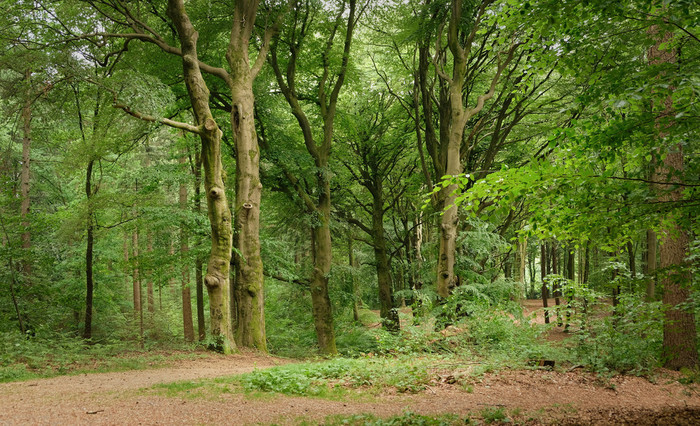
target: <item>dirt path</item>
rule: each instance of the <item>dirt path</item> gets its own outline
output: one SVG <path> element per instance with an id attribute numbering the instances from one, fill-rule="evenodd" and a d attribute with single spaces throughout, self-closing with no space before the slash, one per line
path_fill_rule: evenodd
<path id="1" fill-rule="evenodd" d="M 687 387 L 668 379 L 660 379 L 655 385 L 642 378 L 622 377 L 603 382 L 592 375 L 577 372 L 559 373 L 547 371 L 508 371 L 495 375 L 487 375 L 468 389 L 437 382 L 426 391 L 417 395 L 385 394 L 371 402 L 341 401 L 285 397 L 253 398 L 240 394 L 229 394 L 208 398 L 170 398 L 139 390 L 154 384 L 236 374 L 287 362 L 273 357 L 246 354 L 227 357 L 212 355 L 204 359 L 180 362 L 176 365 L 160 369 L 68 376 L 14 383 L 0 384 L 0 425 L 43 425 L 106 424 L 116 425 L 199 424 L 231 425 L 254 424 L 294 424 L 304 420 L 314 424 L 331 415 L 369 413 L 379 416 L 399 415 L 407 411 L 424 414 L 449 413 L 464 415 L 481 411 L 488 407 L 500 407 L 516 422 L 535 424 L 700 424 L 700 394 L 697 388 Z"/>

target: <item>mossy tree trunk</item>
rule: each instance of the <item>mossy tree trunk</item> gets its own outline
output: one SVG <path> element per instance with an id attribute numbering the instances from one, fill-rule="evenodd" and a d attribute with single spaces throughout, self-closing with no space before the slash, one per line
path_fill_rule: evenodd
<path id="1" fill-rule="evenodd" d="M 234 294 L 236 304 L 236 341 L 240 346 L 254 347 L 262 351 L 267 351 L 265 328 L 264 307 L 263 266 L 260 250 L 259 230 L 260 224 L 260 206 L 262 187 L 259 175 L 260 152 L 255 128 L 253 82 L 262 67 L 273 30 L 266 31 L 264 44 L 252 68 L 249 62 L 249 44 L 254 28 L 259 0 L 244 0 L 235 2 L 232 31 L 226 58 L 229 65 L 231 78 L 229 85 L 232 99 L 231 114 L 231 123 L 235 145 L 236 161 L 236 197 L 234 205 L 235 215 L 235 245 L 238 251 L 234 256 L 235 272 L 236 276 Z"/>
<path id="2" fill-rule="evenodd" d="M 209 105 L 209 90 L 202 75 L 197 53 L 198 34 L 185 11 L 184 0 L 169 0 L 167 14 L 171 19 L 178 34 L 181 46 L 184 79 L 197 125 L 195 131 L 200 137 L 202 145 L 202 161 L 204 172 L 204 185 L 208 211 L 208 216 L 211 227 L 211 251 L 204 281 L 209 294 L 211 335 L 215 342 L 216 349 L 229 354 L 236 349 L 231 328 L 229 299 L 230 285 L 229 273 L 232 248 L 232 232 L 231 217 L 224 185 L 224 173 L 221 156 L 221 142 L 222 132 L 213 117 Z"/>
<path id="3" fill-rule="evenodd" d="M 313 104 L 319 108 L 319 115 L 322 120 L 322 136 L 319 140 L 303 107 L 296 87 L 297 67 L 303 41 L 309 34 L 314 12 L 308 3 L 298 8 L 294 13 L 295 24 L 289 27 L 285 35 L 289 53 L 285 71 L 281 69 L 278 59 L 278 51 L 279 43 L 275 43 L 271 51 L 271 64 L 281 91 L 290 107 L 303 135 L 305 146 L 316 167 L 315 183 L 303 184 L 300 178 L 282 165 L 287 180 L 303 203 L 307 213 L 314 215 L 311 238 L 313 268 L 310 281 L 312 304 L 312 310 L 320 353 L 330 355 L 337 354 L 333 323 L 333 314 L 328 289 L 328 283 L 332 260 L 330 223 L 331 205 L 329 160 L 331 152 L 338 97 L 345 81 L 354 29 L 357 22 L 356 13 L 356 0 L 348 0 L 347 16 L 342 9 L 333 22 L 332 28 L 321 53 L 321 76 L 318 80 L 317 89 L 317 101 Z M 332 73 L 330 57 L 335 39 L 344 20 L 348 23 L 345 28 L 342 60 L 336 73 Z"/>
<path id="4" fill-rule="evenodd" d="M 462 171 L 460 148 L 463 142 L 465 128 L 469 120 L 483 109 L 485 102 L 494 96 L 497 84 L 505 67 L 510 63 L 517 45 L 513 45 L 503 57 L 498 56 L 496 69 L 487 92 L 477 97 L 476 104 L 472 107 L 464 105 L 464 88 L 467 83 L 469 54 L 477 32 L 481 27 L 489 2 L 483 2 L 474 15 L 474 21 L 469 33 L 463 33 L 461 29 L 463 22 L 463 4 L 461 0 L 453 0 L 451 6 L 451 13 L 447 37 L 447 46 L 452 54 L 453 59 L 451 76 L 440 64 L 436 67 L 440 79 L 446 83 L 449 100 L 442 109 L 449 111 L 449 115 L 445 114 L 449 124 L 446 134 L 440 136 L 446 139 L 444 160 L 446 165 L 444 173 L 450 176 L 458 176 Z M 457 185 L 453 184 L 442 189 L 441 194 L 442 206 L 447 208 L 442 215 L 439 229 L 440 237 L 437 272 L 437 293 L 444 298 L 448 296 L 458 281 L 454 271 L 459 220 L 458 210 L 455 205 Z"/>

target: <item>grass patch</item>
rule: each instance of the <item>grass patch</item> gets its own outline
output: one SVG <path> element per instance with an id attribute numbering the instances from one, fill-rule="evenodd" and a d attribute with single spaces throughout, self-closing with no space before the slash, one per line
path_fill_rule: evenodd
<path id="1" fill-rule="evenodd" d="M 291 364 L 264 370 L 259 370 L 239 376 L 241 384 L 246 391 L 254 391 L 278 393 L 289 395 L 312 396 L 331 396 L 345 393 L 350 389 L 377 392 L 392 389 L 399 393 L 415 393 L 426 389 L 431 380 L 435 379 L 434 363 L 435 359 L 401 357 L 403 358 L 361 358 L 357 359 L 339 358 L 320 363 Z"/>
<path id="2" fill-rule="evenodd" d="M 165 396 L 176 397 L 214 397 L 223 393 L 242 391 L 253 397 L 267 397 L 275 394 L 312 397 L 337 400 L 352 398 L 361 399 L 387 393 L 418 393 L 441 380 L 440 374 L 441 370 L 449 370 L 453 377 L 458 377 L 465 385 L 469 379 L 468 371 L 472 367 L 457 359 L 439 356 L 413 357 L 404 356 L 392 358 L 384 357 L 360 358 L 338 358 L 325 361 L 283 365 L 230 377 L 158 385 L 151 387 Z"/>
<path id="3" fill-rule="evenodd" d="M 330 426 L 345 425 L 360 426 L 441 426 L 464 425 L 472 424 L 471 418 L 454 414 L 424 415 L 408 412 L 401 415 L 387 418 L 379 418 L 370 414 L 361 414 L 348 416 L 338 415 L 330 416 L 326 418 L 323 424 Z M 314 425 L 318 422 L 300 422 L 301 425 Z"/>
<path id="4" fill-rule="evenodd" d="M 480 411 L 480 415 L 486 424 L 506 422 L 510 421 L 503 407 L 486 407 Z"/>
<path id="5" fill-rule="evenodd" d="M 202 399 L 214 400 L 222 395 L 241 391 L 240 386 L 235 383 L 230 381 L 230 378 L 218 378 L 210 380 L 184 381 L 158 384 L 153 386 L 149 389 L 160 395 L 173 398 Z"/>

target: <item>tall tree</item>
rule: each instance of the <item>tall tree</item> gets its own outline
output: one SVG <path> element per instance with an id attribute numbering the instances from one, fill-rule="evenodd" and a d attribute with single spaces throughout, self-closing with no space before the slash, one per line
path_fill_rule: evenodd
<path id="1" fill-rule="evenodd" d="M 690 288 L 691 274 L 686 259 L 689 252 L 689 238 L 688 231 L 681 223 L 680 212 L 673 212 L 663 218 L 660 232 L 660 268 L 663 272 L 661 282 L 663 286 L 662 300 L 666 308 L 664 312 L 663 344 L 665 363 L 666 367 L 675 369 L 698 366 L 697 333 L 694 312 L 686 306 L 691 300 Z M 682 189 L 678 184 L 683 184 L 684 163 L 683 144 L 679 142 L 668 147 L 654 173 L 654 181 L 664 183 L 658 185 L 660 202 L 670 203 L 683 201 Z M 655 25 L 650 28 L 650 35 L 657 41 L 649 50 L 649 65 L 663 67 L 673 65 L 677 60 L 677 52 L 673 42 L 674 34 Z M 663 139 L 669 137 L 669 127 L 674 125 L 674 111 L 672 93 L 656 96 L 653 109 L 656 115 L 658 133 L 656 138 Z M 673 79 L 670 70 L 666 69 L 659 74 L 659 78 L 669 81 Z M 673 86 L 668 84 L 672 91 Z"/>
<path id="2" fill-rule="evenodd" d="M 169 0 L 165 12 L 160 7 L 142 8 L 121 2 L 87 1 L 97 14 L 110 20 L 109 26 L 117 28 L 116 32 L 103 31 L 70 35 L 77 39 L 122 38 L 127 46 L 132 39 L 154 44 L 162 51 L 180 58 L 195 125 L 145 114 L 134 110 L 128 105 L 115 101 L 115 106 L 142 120 L 153 121 L 196 134 L 200 137 L 202 144 L 202 162 L 204 170 L 204 184 L 211 230 L 212 247 L 204 281 L 209 291 L 211 332 L 218 348 L 226 353 L 235 349 L 234 336 L 231 325 L 229 276 L 233 242 L 232 219 L 226 195 L 221 150 L 222 131 L 212 111 L 209 86 L 203 74 L 213 76 L 225 84 L 230 102 L 230 123 L 237 154 L 236 195 L 234 206 L 236 221 L 236 246 L 239 257 L 235 258 L 237 283 L 241 291 L 236 292 L 240 297 L 236 337 L 240 344 L 266 350 L 263 304 L 263 280 L 259 238 L 260 181 L 258 175 L 259 154 L 253 118 L 253 98 L 252 84 L 264 63 L 271 38 L 275 31 L 274 25 L 267 26 L 261 38 L 262 42 L 256 58 L 251 62 L 249 47 L 255 32 L 255 25 L 259 4 L 258 0 L 237 1 L 233 6 L 230 30 L 225 50 L 215 61 L 225 58 L 228 69 L 210 65 L 201 59 L 197 46 L 200 35 L 186 9 L 184 0 Z M 177 33 L 179 47 L 172 45 L 158 31 L 161 22 L 166 22 L 165 30 L 172 30 Z"/>
<path id="3" fill-rule="evenodd" d="M 352 209 L 338 212 L 340 216 L 364 232 L 369 238 L 366 242 L 372 247 L 377 275 L 380 306 L 380 317 L 387 330 L 398 331 L 400 327 L 399 318 L 394 299 L 394 282 L 391 271 L 391 262 L 392 252 L 385 227 L 385 215 L 397 207 L 410 185 L 410 176 L 415 171 L 416 163 L 408 153 L 411 146 L 405 142 L 405 133 L 396 128 L 401 119 L 392 110 L 393 100 L 383 93 L 368 93 L 372 99 L 359 102 L 368 106 L 349 118 L 347 139 L 346 143 L 350 148 L 350 152 L 342 161 L 354 181 L 371 196 L 371 202 L 364 201 L 365 197 L 351 185 L 347 186 L 346 190 L 359 207 L 359 214 L 351 214 Z M 368 121 L 362 121 L 362 116 L 371 117 Z M 362 216 L 369 216 L 369 221 L 363 220 Z"/>
<path id="4" fill-rule="evenodd" d="M 316 91 L 311 95 L 305 92 L 305 83 L 298 78 L 300 59 L 303 53 L 302 48 L 311 45 L 311 39 L 317 30 L 312 26 L 322 5 L 314 1 L 296 2 L 291 21 L 282 32 L 283 40 L 275 42 L 271 50 L 271 64 L 278 84 L 299 126 L 308 155 L 312 158 L 315 168 L 315 184 L 307 185 L 287 167 L 285 171 L 288 181 L 303 204 L 306 212 L 315 216 L 312 226 L 311 239 L 313 270 L 310 282 L 314 322 L 320 352 L 324 354 L 337 354 L 335 341 L 332 308 L 328 291 L 328 282 L 332 262 L 330 222 L 331 218 L 331 198 L 329 162 L 334 133 L 334 125 L 340 92 L 346 79 L 354 30 L 362 10 L 358 11 L 356 0 L 341 1 L 334 18 L 327 23 L 330 29 L 325 35 L 325 45 L 320 48 L 320 74 L 312 73 Z M 322 130 L 321 134 L 314 130 L 314 120 L 310 119 L 304 107 L 306 100 L 317 109 Z M 334 46 L 339 32 L 343 40 L 340 64 L 333 67 Z M 288 46 L 288 54 L 284 56 L 280 48 L 281 42 Z M 286 68 L 282 61 L 286 58 Z"/>

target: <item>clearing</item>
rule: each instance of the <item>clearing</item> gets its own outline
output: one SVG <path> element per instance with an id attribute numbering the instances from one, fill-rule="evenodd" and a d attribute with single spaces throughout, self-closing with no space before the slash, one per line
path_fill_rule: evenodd
<path id="1" fill-rule="evenodd" d="M 700 424 L 700 389 L 697 384 L 685 385 L 678 382 L 682 374 L 659 369 L 653 381 L 641 377 L 625 376 L 602 378 L 575 368 L 565 371 L 552 371 L 548 369 L 505 370 L 476 377 L 468 387 L 445 380 L 444 366 L 426 390 L 415 394 L 385 392 L 373 398 L 349 398 L 343 401 L 279 395 L 263 397 L 234 392 L 198 397 L 184 393 L 172 398 L 148 389 L 154 385 L 233 375 L 293 362 L 289 360 L 249 352 L 228 356 L 209 353 L 200 358 L 172 362 L 162 368 L 117 372 L 84 374 L 0 384 L 0 425 L 54 424 L 144 424 L 319 424 L 343 421 L 330 417 L 339 415 L 346 419 L 360 414 L 386 418 L 410 412 L 427 415 L 454 414 L 482 423 L 497 421 L 498 417 L 487 415 L 496 412 L 509 421 L 518 424 L 668 424 L 689 425 Z M 537 300 L 525 305 L 526 314 L 538 310 Z M 368 417 L 355 417 L 352 424 L 363 424 Z M 550 335 L 564 332 L 554 327 L 548 338 L 561 339 Z"/>

